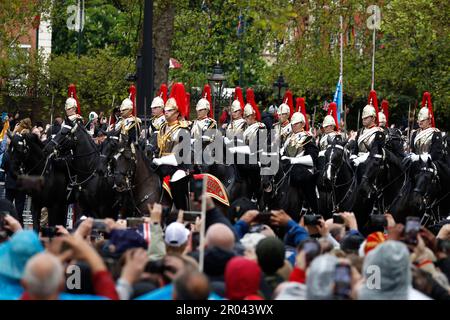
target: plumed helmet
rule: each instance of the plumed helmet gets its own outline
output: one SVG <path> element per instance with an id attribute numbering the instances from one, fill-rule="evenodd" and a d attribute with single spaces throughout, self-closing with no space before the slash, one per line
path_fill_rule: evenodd
<path id="1" fill-rule="evenodd" d="M 178 106 L 175 98 L 169 98 L 166 103 L 164 109 L 166 111 L 177 110 L 178 112 Z"/>
<path id="2" fill-rule="evenodd" d="M 231 112 L 235 112 L 241 110 L 242 110 L 241 104 L 239 100 L 237 99 L 235 100 L 234 100 L 231 106 Z"/>
<path id="3" fill-rule="evenodd" d="M 244 117 L 246 117 L 250 115 L 256 114 L 256 113 L 251 104 L 249 103 L 247 103 L 244 108 Z"/>
<path id="4" fill-rule="evenodd" d="M 304 115 L 300 112 L 296 112 L 292 115 L 291 120 L 291 124 L 295 124 L 301 122 L 305 123 L 306 121 Z"/>
<path id="5" fill-rule="evenodd" d="M 330 125 L 334 126 L 335 128 L 336 124 L 336 123 L 333 116 L 332 115 L 328 115 L 326 116 L 325 117 L 323 121 L 322 126 L 322 127 L 326 127 Z"/>
<path id="6" fill-rule="evenodd" d="M 362 118 L 370 117 L 371 116 L 376 117 L 376 112 L 375 108 L 371 105 L 369 105 L 369 104 L 365 106 L 362 113 Z"/>
<path id="7" fill-rule="evenodd" d="M 73 97 L 70 97 L 66 100 L 65 105 L 65 110 L 69 110 L 70 109 L 75 108 L 77 107 L 77 103 L 75 99 Z"/>
<path id="8" fill-rule="evenodd" d="M 209 101 L 205 98 L 201 98 L 198 102 L 196 106 L 196 110 L 198 111 L 207 109 L 209 112 L 210 108 L 210 104 Z"/>
<path id="9" fill-rule="evenodd" d="M 291 109 L 288 104 L 284 103 L 283 103 L 279 106 L 278 110 L 278 114 L 289 114 L 290 116 L 291 110 Z"/>
<path id="10" fill-rule="evenodd" d="M 425 120 L 430 119 L 430 115 L 428 107 L 422 107 L 419 112 L 418 115 L 418 120 L 421 121 Z"/>
<path id="11" fill-rule="evenodd" d="M 384 113 L 383 112 L 379 112 L 378 115 L 379 121 L 379 125 L 382 126 L 386 126 L 386 117 Z"/>
<path id="12" fill-rule="evenodd" d="M 164 108 L 164 101 L 162 97 L 158 96 L 154 98 L 151 105 L 151 109 L 159 107 L 160 108 Z"/>
<path id="13" fill-rule="evenodd" d="M 120 109 L 121 113 L 122 111 L 131 110 L 133 109 L 133 103 L 131 99 L 129 98 L 125 98 L 122 102 L 121 107 L 120 105 Z"/>

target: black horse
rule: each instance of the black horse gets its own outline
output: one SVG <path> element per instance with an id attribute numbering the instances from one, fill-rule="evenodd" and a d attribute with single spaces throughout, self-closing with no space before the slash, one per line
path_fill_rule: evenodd
<path id="1" fill-rule="evenodd" d="M 44 151 L 44 145 L 39 139 L 37 135 L 29 133 L 22 135 L 16 134 L 10 137 L 11 142 L 8 150 L 12 165 L 12 169 L 16 176 L 21 175 L 41 176 L 44 180 L 43 188 L 38 187 L 28 191 L 32 202 L 32 209 L 33 227 L 37 232 L 40 228 L 41 210 L 45 206 L 48 211 L 48 221 L 49 225 L 61 225 L 65 226 L 66 222 L 67 208 L 66 190 L 68 182 L 66 171 L 62 163 L 58 161 L 53 153 L 47 154 Z"/>
<path id="2" fill-rule="evenodd" d="M 351 210 L 351 205 L 348 200 L 351 196 L 352 191 L 355 187 L 355 182 L 353 170 L 349 162 L 349 150 L 345 147 L 347 142 L 340 136 L 336 136 L 330 140 L 324 156 L 324 165 L 318 176 L 317 183 L 318 192 L 319 192 L 318 206 L 319 214 L 329 219 L 334 211 L 339 212 Z"/>
<path id="3" fill-rule="evenodd" d="M 46 148 L 48 152 L 56 152 L 65 165 L 68 178 L 69 195 L 68 196 L 70 203 L 76 203 L 80 206 L 81 210 L 84 215 L 92 216 L 102 218 L 114 216 L 113 208 L 116 201 L 114 192 L 112 192 L 112 180 L 104 176 L 104 169 L 101 165 L 103 164 L 99 145 L 95 144 L 84 126 L 76 123 L 72 125 L 66 124 L 56 136 L 52 140 Z"/>

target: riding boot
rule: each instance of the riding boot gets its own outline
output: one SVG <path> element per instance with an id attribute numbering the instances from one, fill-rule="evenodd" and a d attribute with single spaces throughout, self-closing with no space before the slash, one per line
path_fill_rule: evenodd
<path id="1" fill-rule="evenodd" d="M 174 203 L 176 208 L 179 209 L 188 210 L 189 198 L 188 186 L 189 184 L 189 178 L 190 177 L 186 176 L 176 181 L 172 181 L 171 180 L 170 185 L 173 201 Z"/>

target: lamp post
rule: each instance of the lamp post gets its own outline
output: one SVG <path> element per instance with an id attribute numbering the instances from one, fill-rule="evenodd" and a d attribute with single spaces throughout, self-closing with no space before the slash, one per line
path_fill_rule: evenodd
<path id="1" fill-rule="evenodd" d="M 281 99 L 282 93 L 282 89 L 284 89 L 283 91 L 283 96 L 284 94 L 284 90 L 288 87 L 288 83 L 286 82 L 285 81 L 283 76 L 281 72 L 277 79 L 273 84 L 274 89 L 278 88 L 278 103 L 280 104 L 282 103 Z"/>
<path id="2" fill-rule="evenodd" d="M 213 102 L 214 108 L 214 119 L 219 122 L 219 114 L 220 110 L 221 98 L 223 83 L 226 79 L 225 74 L 224 76 L 223 71 L 219 63 L 219 61 L 217 61 L 215 66 L 213 67 L 213 71 L 211 75 L 208 77 L 208 81 L 209 81 L 212 88 L 216 94 L 213 96 L 214 100 Z M 216 99 L 215 97 L 218 93 L 218 105 L 216 108 Z"/>

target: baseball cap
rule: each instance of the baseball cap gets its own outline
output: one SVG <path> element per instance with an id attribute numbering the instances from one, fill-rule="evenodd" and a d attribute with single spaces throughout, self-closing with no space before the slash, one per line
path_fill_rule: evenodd
<path id="1" fill-rule="evenodd" d="M 167 226 L 167 227 L 165 231 L 165 243 L 170 246 L 179 247 L 185 244 L 187 241 L 190 233 L 188 229 L 186 229 L 184 225 L 178 222 L 174 222 Z"/>

